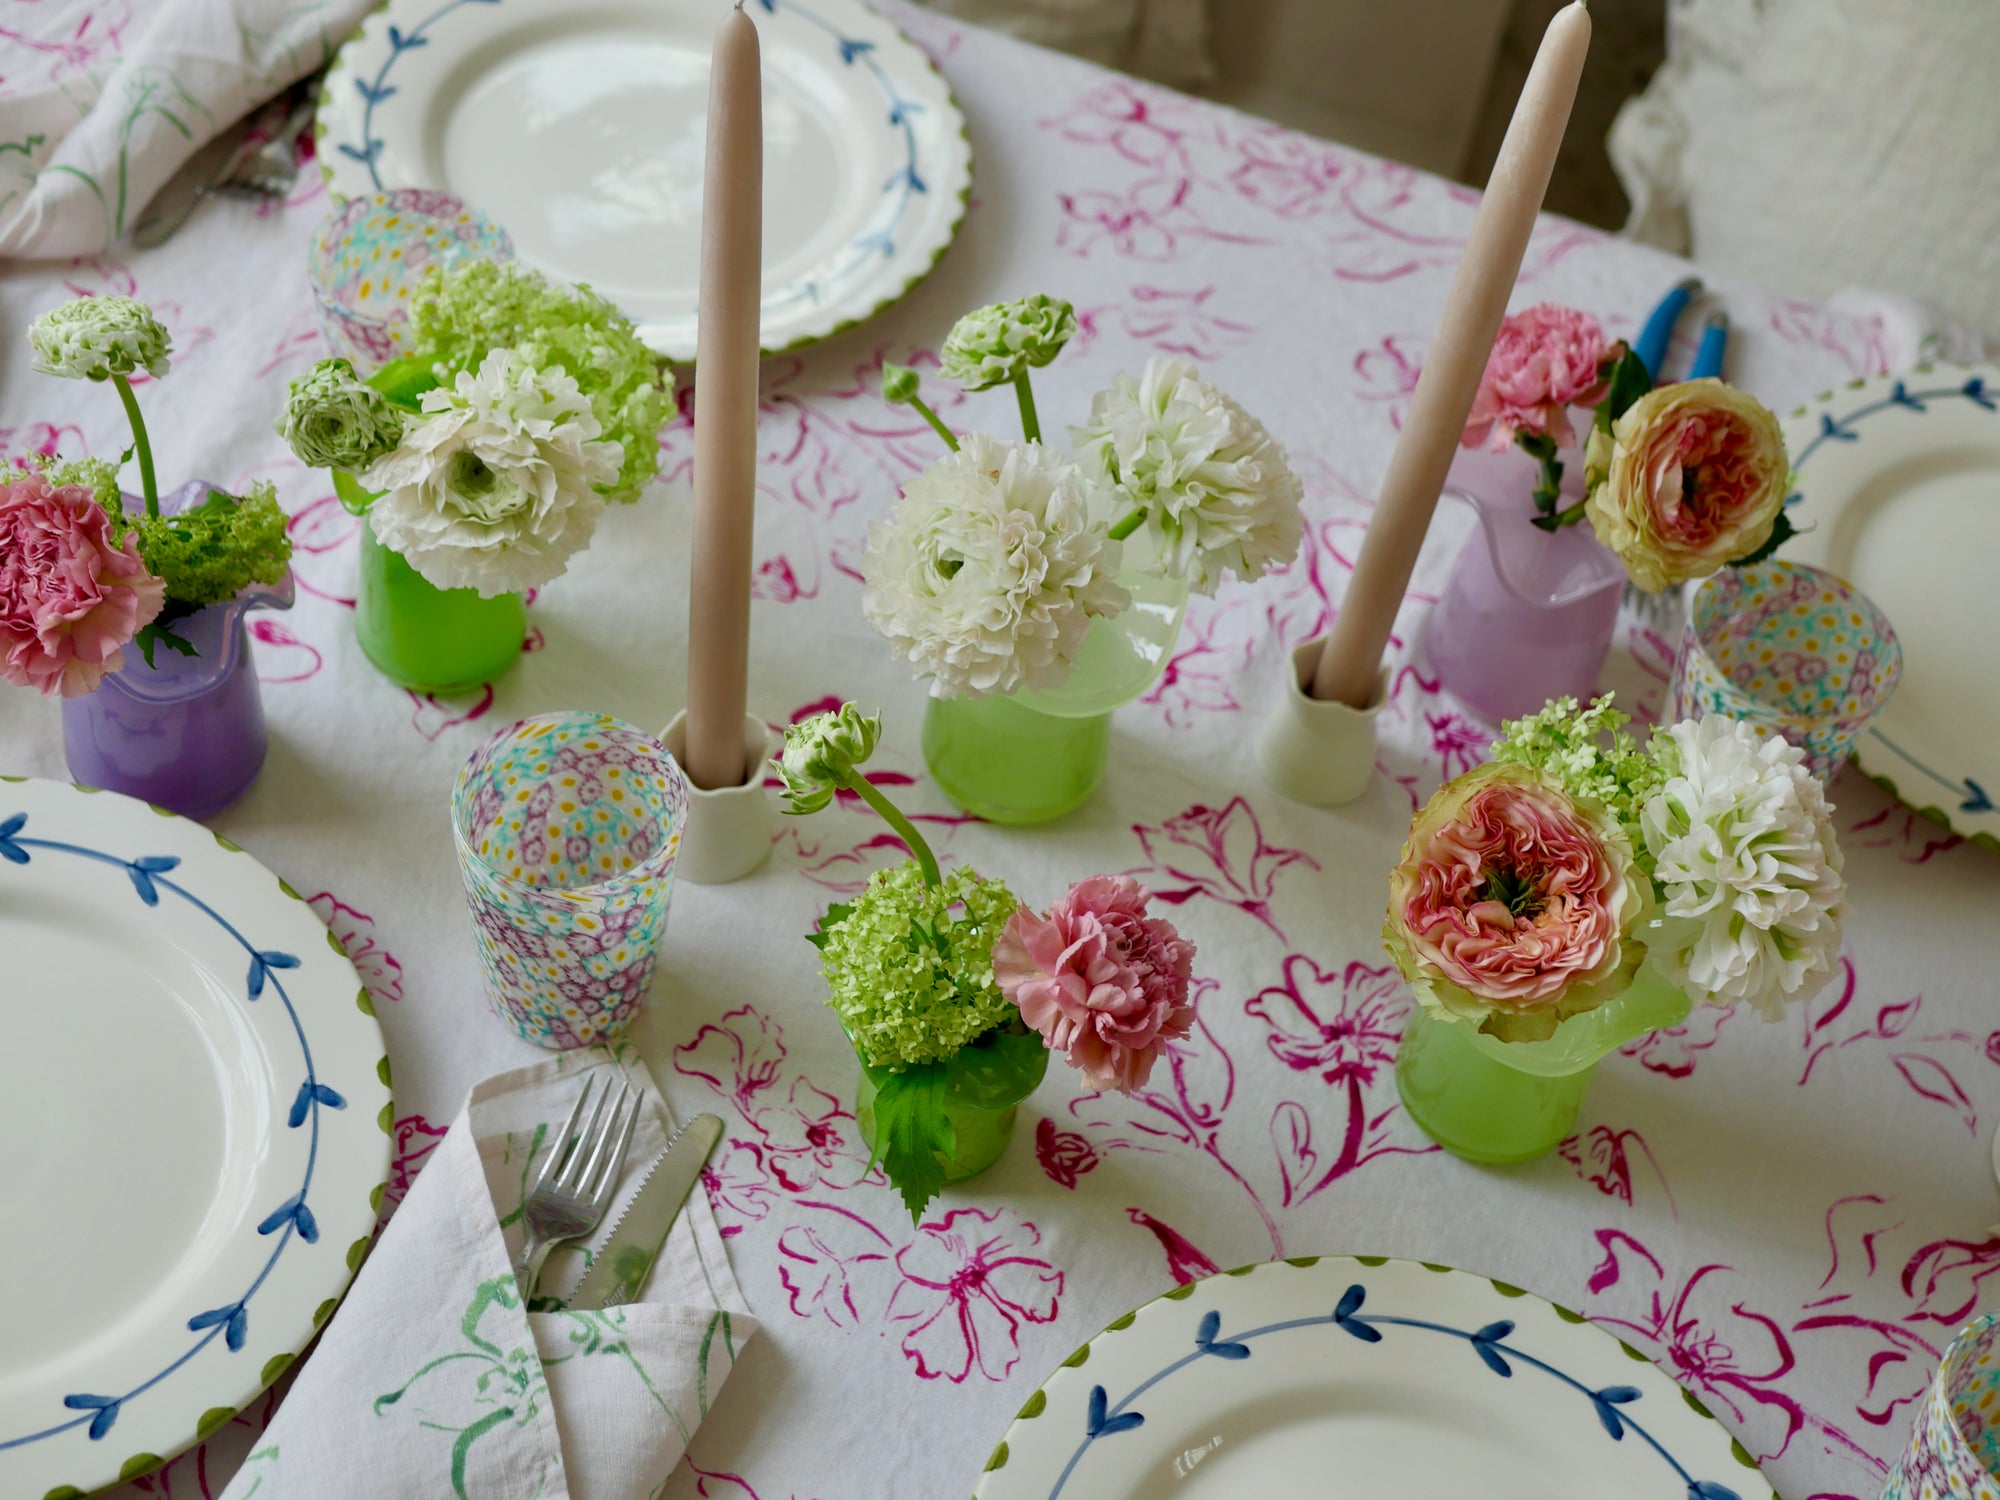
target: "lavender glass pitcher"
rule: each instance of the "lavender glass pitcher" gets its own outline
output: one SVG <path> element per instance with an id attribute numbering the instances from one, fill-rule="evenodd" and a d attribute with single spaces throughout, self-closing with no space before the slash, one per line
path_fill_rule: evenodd
<path id="1" fill-rule="evenodd" d="M 94 692 L 63 701 L 66 764 L 77 784 L 122 792 L 197 820 L 211 816 L 235 802 L 256 779 L 269 741 L 243 617 L 253 608 L 290 609 L 295 598 L 290 572 L 275 586 L 253 585 L 232 599 L 206 607 L 174 623 L 173 630 L 196 648 L 191 658 L 161 645 L 149 667 L 135 645 L 125 647 L 121 669 L 106 676 Z M 162 512 L 171 514 L 198 503 L 216 486 L 196 481 L 160 498 Z"/>
<path id="2" fill-rule="evenodd" d="M 1492 723 L 1538 711 L 1551 697 L 1571 696 L 1583 702 L 1593 696 L 1612 640 L 1625 572 L 1617 557 L 1599 543 L 1585 525 L 1571 525 L 1551 534 L 1532 525 L 1538 465 L 1516 447 L 1502 453 L 1463 450 L 1454 463 L 1444 492 L 1472 507 L 1480 527 L 1467 541 L 1428 625 L 1428 655 L 1445 688 Z M 1564 451 L 1563 505 L 1582 499 L 1582 458 L 1575 450 Z"/>

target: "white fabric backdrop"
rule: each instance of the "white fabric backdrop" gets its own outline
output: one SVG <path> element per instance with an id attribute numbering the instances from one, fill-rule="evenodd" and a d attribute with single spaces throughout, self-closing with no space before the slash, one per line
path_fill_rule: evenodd
<path id="1" fill-rule="evenodd" d="M 1842 982 L 1780 1026 L 1713 1011 L 1604 1065 L 1574 1143 L 1536 1166 L 1485 1172 L 1433 1151 L 1400 1114 L 1387 1064 L 1408 1002 L 1378 947 L 1385 874 L 1416 798 L 1478 757 L 1485 735 L 1430 685 L 1417 630 L 1464 523 L 1452 515 L 1433 538 L 1399 633 L 1380 778 L 1362 802 L 1336 813 L 1289 806 L 1261 783 L 1244 749 L 1290 645 L 1318 630 L 1336 600 L 1474 205 L 1470 194 L 1414 173 L 913 11 L 896 11 L 959 91 L 977 154 L 975 202 L 961 241 L 906 304 L 830 343 L 766 366 L 752 705 L 776 721 L 844 695 L 885 711 L 878 765 L 942 847 L 1041 902 L 1086 872 L 1134 870 L 1200 946 L 1201 1027 L 1145 1098 L 1083 1100 L 1057 1071 L 1027 1105 L 1010 1155 L 912 1226 L 891 1192 L 863 1175 L 850 1109 L 855 1066 L 821 1000 L 811 948 L 791 937 L 886 853 L 880 826 L 852 807 L 785 828 L 770 867 L 737 887 L 679 890 L 658 991 L 636 1037 L 677 1114 L 716 1108 L 729 1123 L 709 1187 L 743 1293 L 763 1329 L 667 1490 L 677 1500 L 854 1500 L 967 1494 L 1011 1415 L 1055 1363 L 1114 1316 L 1182 1278 L 1283 1253 L 1368 1251 L 1450 1262 L 1536 1290 L 1595 1317 L 1688 1382 L 1794 1497 L 1873 1496 L 1939 1349 L 2000 1263 L 1987 1141 L 2000 1117 L 2000 1035 L 1992 998 L 2000 860 L 1955 842 L 1850 773 L 1834 786 L 1857 907 Z M 308 185 L 281 211 L 223 203 L 159 252 L 14 271 L 0 285 L 13 350 L 30 315 L 75 290 L 148 296 L 177 335 L 175 373 L 143 388 L 169 479 L 273 477 L 295 518 L 301 605 L 259 625 L 257 652 L 275 739 L 261 783 L 217 824 L 310 896 L 357 956 L 375 993 L 396 1071 L 400 1190 L 480 1077 L 533 1059 L 484 1009 L 453 866 L 445 797 L 457 766 L 491 729 L 521 714 L 583 704 L 658 727 L 683 693 L 688 427 L 667 432 L 668 477 L 535 602 L 530 654 L 489 692 L 444 702 L 414 698 L 371 672 L 351 638 L 355 526 L 269 432 L 283 382 L 320 352 L 301 261 L 324 200 Z M 1116 718 L 1113 777 L 1092 803 L 1054 827 L 1013 831 L 964 822 L 925 781 L 917 748 L 924 696 L 863 625 L 854 566 L 866 523 L 934 449 L 926 430 L 872 393 L 882 357 L 925 364 L 959 310 L 1040 289 L 1074 299 L 1086 332 L 1039 383 L 1045 422 L 1079 414 L 1090 390 L 1156 351 L 1188 352 L 1288 443 L 1309 490 L 1310 550 L 1284 577 L 1198 604 L 1163 683 Z M 1885 327 L 1716 278 L 1737 326 L 1733 376 L 1780 408 L 1885 363 Z M 1517 299 L 1575 302 L 1629 334 L 1682 263 L 1554 220 L 1537 232 Z M 111 393 L 37 379 L 18 355 L 0 363 L 0 452 L 123 445 Z M 63 775 L 56 704 L 0 692 L 0 770 Z M 174 1500 L 217 1493 L 269 1402 L 138 1489 Z M 1658 704 L 1671 643 L 1635 631 L 1611 667 L 1639 705 Z M 1009 430 L 1004 392 L 947 416 Z"/>

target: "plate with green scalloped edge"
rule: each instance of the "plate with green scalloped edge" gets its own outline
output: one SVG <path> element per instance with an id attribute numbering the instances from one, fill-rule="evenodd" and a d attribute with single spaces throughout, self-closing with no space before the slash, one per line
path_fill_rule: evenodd
<path id="1" fill-rule="evenodd" d="M 1636 1351 L 1581 1317 L 1513 1287 L 1449 1268 L 1375 1257 L 1310 1257 L 1250 1266 L 1184 1285 L 1115 1322 L 1070 1357 L 1026 1403 L 986 1465 L 976 1500 L 1208 1500 L 1311 1495 L 1316 1500 L 1378 1500 L 1383 1495 L 1470 1496 L 1500 1500 L 1777 1500 L 1747 1452 L 1699 1402 Z"/>
<path id="2" fill-rule="evenodd" d="M 123 796 L 39 780 L 0 778 L 0 1029 L 0 1138 L 9 1144 L 8 1314 L 0 1352 L 0 1495 L 63 1500 L 140 1476 L 221 1426 L 283 1372 L 333 1311 L 370 1244 L 391 1159 L 392 1106 L 382 1032 L 354 967 L 308 904 L 254 858 L 201 825 Z"/>
<path id="3" fill-rule="evenodd" d="M 1869 597 L 1887 615 L 1902 644 L 1904 666 L 1896 692 L 1854 749 L 1855 765 L 1900 800 L 1970 841 L 2000 854 L 2000 662 L 1991 608 L 1990 562 L 2000 551 L 2000 368 L 1923 364 L 1903 374 L 1856 381 L 1819 397 L 1783 421 L 1796 489 L 1787 502 L 1799 534 L 1779 556 L 1833 571 Z"/>

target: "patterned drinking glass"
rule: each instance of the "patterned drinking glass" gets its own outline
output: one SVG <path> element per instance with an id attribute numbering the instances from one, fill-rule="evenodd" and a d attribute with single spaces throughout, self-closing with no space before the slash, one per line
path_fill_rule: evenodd
<path id="1" fill-rule="evenodd" d="M 1809 566 L 1771 561 L 1719 571 L 1694 592 L 1675 664 L 1671 697 L 1672 720 L 1723 714 L 1779 734 L 1805 752 L 1808 767 L 1824 782 L 1844 763 L 1858 738 L 1885 706 L 1901 674 L 1902 650 L 1893 628 L 1877 606 L 1837 576 Z"/>
<path id="2" fill-rule="evenodd" d="M 1889 1476 L 1882 1500 L 2000 1500 L 2000 1381 L 2000 1315 L 1988 1315 L 1967 1326 L 1947 1349 L 1938 1373 L 1917 1412 L 1908 1446 Z"/>
<path id="3" fill-rule="evenodd" d="M 475 753 L 458 775 L 451 802 L 456 845 L 489 1002 L 525 1040 L 563 1050 L 602 1042 L 621 1034 L 634 1019 L 649 988 L 666 919 L 689 793 L 679 766 L 656 740 L 618 719 L 581 711 L 530 717 L 497 733 Z"/>

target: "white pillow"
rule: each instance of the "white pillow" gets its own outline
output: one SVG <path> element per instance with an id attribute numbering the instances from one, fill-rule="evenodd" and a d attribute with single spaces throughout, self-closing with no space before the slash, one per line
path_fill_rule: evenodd
<path id="1" fill-rule="evenodd" d="M 1626 232 L 1800 297 L 1823 298 L 1844 285 L 1861 284 L 1924 299 L 1989 334 L 2000 334 L 2000 86 L 2000 4 L 1992 0 L 1676 0 L 1670 9 L 1670 57 L 1644 93 L 1626 104 L 1610 134 L 1611 156 L 1634 207 Z"/>

